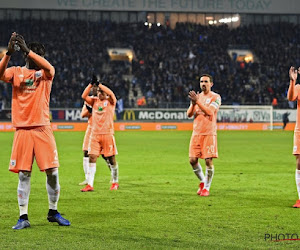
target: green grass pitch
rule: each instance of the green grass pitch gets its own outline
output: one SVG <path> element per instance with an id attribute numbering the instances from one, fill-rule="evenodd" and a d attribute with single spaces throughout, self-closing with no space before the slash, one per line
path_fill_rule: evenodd
<path id="1" fill-rule="evenodd" d="M 300 209 L 291 208 L 297 198 L 295 179 L 295 160 L 291 153 L 292 147 L 293 133 L 286 131 L 244 132 L 232 131 L 219 131 L 218 136 L 219 158 L 214 161 L 215 171 L 210 197 L 200 197 L 196 195 L 198 181 L 188 163 L 188 148 L 191 132 L 166 131 L 156 132 L 116 132 L 116 138 L 119 154 L 117 158 L 120 170 L 120 190 L 111 192 L 109 170 L 102 159 L 98 158 L 95 182 L 95 192 L 81 193 L 78 184 L 83 178 L 81 146 L 84 132 L 59 132 L 55 133 L 59 153 L 61 194 L 58 209 L 73 224 L 69 227 L 61 227 L 46 220 L 48 205 L 45 183 L 45 174 L 40 172 L 34 163 L 31 181 L 31 192 L 29 204 L 29 217 L 31 228 L 14 232 L 11 228 L 16 222 L 19 216 L 16 191 L 18 182 L 17 175 L 8 171 L 8 165 L 10 157 L 13 133 L 0 133 L 1 150 L 0 155 L 1 166 L 0 171 L 1 194 L 0 199 L 0 249 L 179 249 L 183 248 L 188 249 L 299 249 L 300 241 L 288 241 L 276 242 L 265 239 L 265 234 L 300 234 L 299 219 Z"/>

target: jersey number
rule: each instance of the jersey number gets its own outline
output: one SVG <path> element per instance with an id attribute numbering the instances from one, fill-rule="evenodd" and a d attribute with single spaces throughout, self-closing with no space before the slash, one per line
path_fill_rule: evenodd
<path id="1" fill-rule="evenodd" d="M 58 161 L 58 155 L 57 150 L 54 150 L 54 160 L 57 161 Z"/>
<path id="2" fill-rule="evenodd" d="M 207 152 L 208 154 L 212 154 L 215 153 L 215 149 L 214 145 L 209 146 L 205 147 L 207 148 Z"/>

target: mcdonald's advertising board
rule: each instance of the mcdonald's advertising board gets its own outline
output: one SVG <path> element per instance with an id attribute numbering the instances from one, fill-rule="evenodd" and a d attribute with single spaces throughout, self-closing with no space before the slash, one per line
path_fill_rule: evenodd
<path id="1" fill-rule="evenodd" d="M 192 121 L 194 118 L 188 118 L 186 113 L 186 109 L 126 109 L 123 111 L 115 114 L 114 121 L 125 121 L 129 122 L 136 121 L 159 122 L 181 122 Z M 265 110 L 246 110 L 241 108 L 237 110 L 225 110 L 221 108 L 218 113 L 218 122 L 228 122 L 234 123 L 238 122 L 249 123 L 270 122 L 270 112 Z M 83 122 L 87 121 L 87 118 L 81 118 L 81 109 L 76 108 L 72 109 L 50 109 L 50 117 L 51 121 L 60 122 Z M 296 109 L 291 109 L 287 110 L 281 109 L 274 109 L 273 112 L 273 122 L 282 122 L 282 118 L 284 113 L 288 113 L 290 122 L 296 122 Z M 11 109 L 4 109 L 0 111 L 0 121 L 11 121 Z"/>
<path id="2" fill-rule="evenodd" d="M 189 120 L 191 119 L 187 117 L 186 110 L 179 110 L 173 109 L 175 110 L 169 109 L 164 110 L 162 109 L 159 110 L 155 109 L 156 110 L 150 109 L 145 110 L 141 109 L 127 109 L 122 112 L 120 116 L 121 120 L 126 121 L 144 121 L 142 120 L 149 121 L 178 121 Z"/>

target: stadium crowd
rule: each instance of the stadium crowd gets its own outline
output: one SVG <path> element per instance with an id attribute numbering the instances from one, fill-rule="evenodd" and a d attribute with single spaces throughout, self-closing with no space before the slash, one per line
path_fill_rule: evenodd
<path id="1" fill-rule="evenodd" d="M 138 97 L 136 89 L 140 88 L 146 99 L 146 107 L 162 107 L 166 103 L 175 103 L 175 107 L 188 107 L 188 90 L 193 89 L 199 90 L 199 74 L 204 72 L 213 75 L 216 85 L 211 89 L 222 95 L 222 104 L 251 104 L 272 105 L 285 108 L 289 105 L 286 99 L 286 94 L 288 87 L 288 71 L 290 66 L 300 66 L 300 29 L 299 25 L 284 23 L 242 26 L 235 29 L 229 29 L 227 25 L 217 26 L 205 26 L 188 23 L 177 23 L 175 30 L 165 26 L 158 27 L 154 25 L 150 28 L 142 23 L 137 24 L 104 22 L 92 22 L 73 20 L 56 21 L 50 20 L 33 20 L 24 20 L 20 21 L 0 21 L 0 28 L 1 33 L 0 46 L 5 47 L 11 32 L 16 31 L 25 36 L 26 41 L 40 41 L 45 44 L 47 52 L 46 56 L 52 63 L 56 70 L 51 99 L 51 107 L 82 107 L 81 93 L 94 72 L 116 93 L 117 98 L 123 98 L 125 108 L 135 105 L 135 100 L 129 99 L 129 87 L 133 86 L 133 97 Z M 135 56 L 132 64 L 110 61 L 106 48 L 130 48 L 134 50 Z M 228 53 L 228 48 L 242 48 L 251 50 L 255 54 L 256 62 L 239 62 L 231 58 Z M 9 105 L 11 92 L 8 85 L 0 84 L 0 101 Z M 21 55 L 13 55 L 11 64 L 19 64 L 23 62 Z M 124 80 L 122 75 L 128 75 L 132 70 L 132 80 Z"/>

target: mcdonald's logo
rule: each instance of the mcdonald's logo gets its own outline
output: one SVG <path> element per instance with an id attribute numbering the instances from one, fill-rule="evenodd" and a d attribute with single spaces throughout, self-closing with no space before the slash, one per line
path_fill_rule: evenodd
<path id="1" fill-rule="evenodd" d="M 123 120 L 133 120 L 137 119 L 135 117 L 135 112 L 132 110 L 125 110 L 123 116 Z"/>

